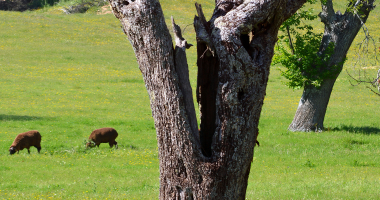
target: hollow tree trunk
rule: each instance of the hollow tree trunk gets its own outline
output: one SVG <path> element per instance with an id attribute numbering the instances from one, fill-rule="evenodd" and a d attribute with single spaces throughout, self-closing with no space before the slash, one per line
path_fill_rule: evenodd
<path id="1" fill-rule="evenodd" d="M 294 118 L 288 129 L 292 131 L 320 131 L 324 128 L 323 124 L 327 107 L 334 84 L 343 67 L 343 62 L 350 47 L 358 32 L 362 26 L 362 22 L 365 23 L 369 15 L 370 11 L 374 9 L 373 0 L 367 1 L 362 0 L 359 2 L 363 5 L 360 8 L 362 19 L 359 19 L 358 15 L 348 10 L 343 14 L 339 11 L 335 12 L 333 6 L 332 0 L 328 0 L 324 6 L 322 3 L 322 11 L 319 16 L 325 25 L 325 30 L 323 35 L 319 52 L 321 55 L 325 53 L 328 45 L 332 42 L 334 43 L 334 51 L 329 60 L 327 66 L 323 69 L 326 71 L 332 70 L 334 65 L 339 66 L 334 77 L 324 80 L 320 88 L 317 88 L 306 84 Z"/>
<path id="2" fill-rule="evenodd" d="M 258 132 L 258 123 L 265 94 L 271 60 L 280 24 L 301 7 L 305 0 L 269 0 L 265 1 L 217 0 L 215 10 L 210 21 L 206 22 L 200 5 L 196 5 L 198 16 L 194 20 L 197 38 L 198 59 L 199 71 L 198 75 L 197 98 L 201 108 L 201 132 L 198 131 L 189 78 L 185 50 L 190 46 L 182 36 L 179 27 L 172 21 L 176 44 L 174 50 L 171 37 L 165 23 L 161 7 L 157 0 L 110 0 L 114 15 L 119 19 L 132 45 L 149 94 L 151 107 L 156 129 L 160 164 L 160 199 L 244 199 L 255 144 Z M 253 34 L 252 41 L 248 37 L 249 32 Z"/>

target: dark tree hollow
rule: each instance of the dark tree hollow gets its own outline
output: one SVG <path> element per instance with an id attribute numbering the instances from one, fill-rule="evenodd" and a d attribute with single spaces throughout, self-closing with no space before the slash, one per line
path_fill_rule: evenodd
<path id="1" fill-rule="evenodd" d="M 197 46 L 198 58 L 197 63 L 198 67 L 197 86 L 197 101 L 199 106 L 200 112 L 201 123 L 200 124 L 200 132 L 199 130 L 202 153 L 207 157 L 209 157 L 213 154 L 211 149 L 213 136 L 216 128 L 215 122 L 216 118 L 216 100 L 218 81 L 218 68 L 219 64 L 217 56 L 212 54 L 205 43 L 198 43 Z"/>

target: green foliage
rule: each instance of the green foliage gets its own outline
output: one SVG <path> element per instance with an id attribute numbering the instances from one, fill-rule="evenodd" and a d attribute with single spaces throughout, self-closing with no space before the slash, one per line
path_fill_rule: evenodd
<path id="1" fill-rule="evenodd" d="M 358 17 L 362 18 L 366 17 L 365 16 L 363 12 L 363 8 L 362 10 L 363 4 L 361 0 L 357 5 L 357 0 L 349 0 L 347 6 L 346 12 L 350 12 L 356 14 L 357 14 Z M 369 9 L 370 9 L 370 7 L 366 8 Z"/>
<path id="2" fill-rule="evenodd" d="M 281 32 L 277 46 L 277 52 L 273 58 L 273 64 L 281 63 L 286 69 L 281 71 L 281 74 L 289 81 L 285 83 L 289 88 L 298 89 L 307 85 L 312 85 L 319 87 L 325 79 L 335 76 L 340 70 L 339 70 L 342 63 L 337 64 L 339 65 L 328 66 L 329 60 L 334 51 L 334 43 L 330 43 L 326 49 L 322 52 L 319 51 L 322 38 L 322 33 L 315 33 L 313 28 L 314 27 L 303 22 L 306 20 L 315 20 L 318 16 L 313 13 L 313 9 L 308 9 L 306 10 L 301 10 L 286 21 L 283 24 L 280 28 Z M 314 3 L 317 1 L 310 0 L 309 3 Z M 292 40 L 292 34 L 295 39 L 294 43 Z"/>

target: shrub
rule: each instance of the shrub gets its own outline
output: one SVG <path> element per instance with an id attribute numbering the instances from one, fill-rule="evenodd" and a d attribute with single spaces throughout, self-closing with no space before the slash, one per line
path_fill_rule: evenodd
<path id="1" fill-rule="evenodd" d="M 68 14 L 79 13 L 84 13 L 89 9 L 94 6 L 98 6 L 96 7 L 102 6 L 108 3 L 108 1 L 102 0 L 81 0 L 80 2 L 68 7 L 65 7 L 62 9 L 64 13 Z"/>

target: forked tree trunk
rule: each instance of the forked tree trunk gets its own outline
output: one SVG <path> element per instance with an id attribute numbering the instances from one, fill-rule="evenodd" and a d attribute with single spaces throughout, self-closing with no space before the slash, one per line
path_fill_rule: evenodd
<path id="1" fill-rule="evenodd" d="M 362 18 L 360 21 L 359 16 L 351 11 L 346 11 L 344 15 L 339 11 L 335 12 L 333 6 L 332 0 L 328 0 L 324 6 L 322 3 L 322 11 L 319 16 L 325 25 L 325 29 L 321 44 L 319 51 L 320 54 L 324 54 L 327 47 L 332 41 L 334 44 L 334 51 L 328 62 L 328 65 L 323 69 L 327 71 L 332 70 L 334 65 L 338 65 L 339 67 L 336 71 L 336 75 L 332 78 L 327 79 L 323 81 L 320 88 L 317 88 L 306 84 L 294 118 L 288 129 L 294 131 L 322 131 L 324 127 L 323 124 L 327 107 L 334 84 L 343 67 L 343 62 L 350 47 L 357 34 L 362 26 L 362 22 L 365 23 L 369 15 L 370 11 L 374 9 L 373 0 L 366 1 L 362 0 L 360 1 L 361 5 L 359 14 Z"/>
<path id="2" fill-rule="evenodd" d="M 172 21 L 176 44 L 175 50 L 158 0 L 110 0 L 114 15 L 119 19 L 133 47 L 149 94 L 152 112 L 156 127 L 160 166 L 160 199 L 244 199 L 255 144 L 258 133 L 259 118 L 264 99 L 271 61 L 279 27 L 283 21 L 290 17 L 295 11 L 301 7 L 305 0 L 269 0 L 265 1 L 217 0 L 215 10 L 210 21 L 206 22 L 200 5 L 196 5 L 198 16 L 194 20 L 197 37 L 198 61 L 199 69 L 198 76 L 197 97 L 201 111 L 201 129 L 198 133 L 197 123 L 189 80 L 185 49 L 190 46 L 181 35 L 179 27 Z M 253 33 L 253 39 L 249 40 L 248 33 Z"/>

